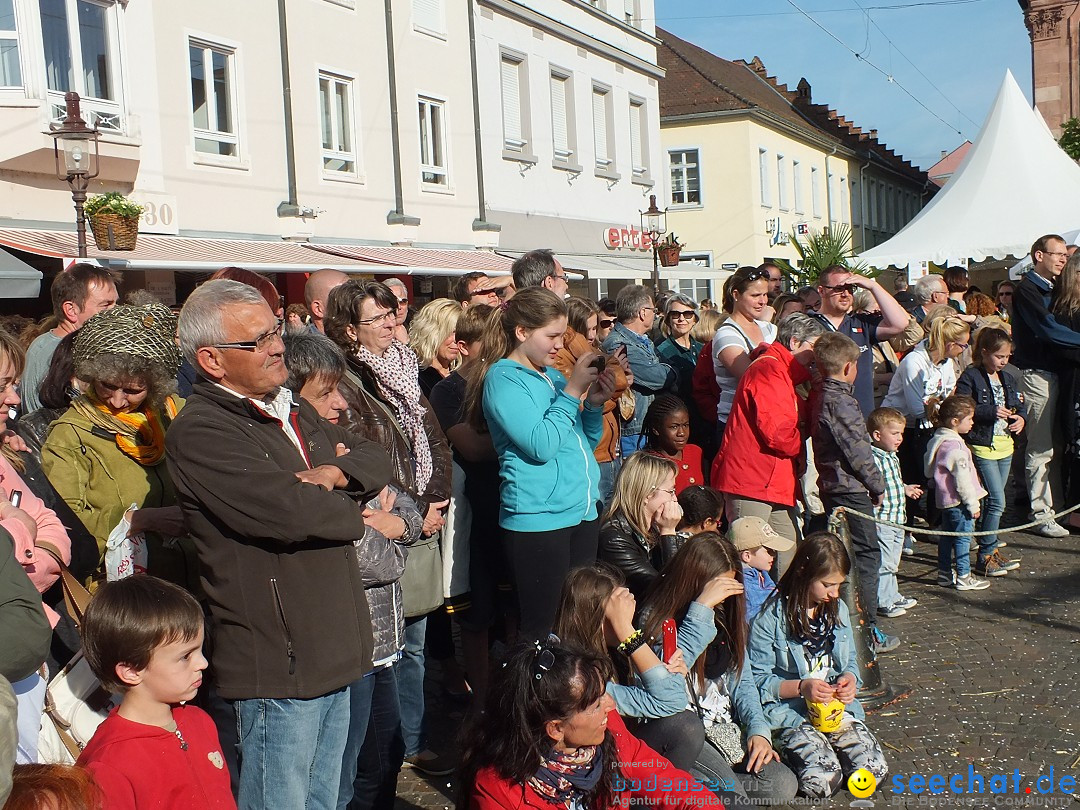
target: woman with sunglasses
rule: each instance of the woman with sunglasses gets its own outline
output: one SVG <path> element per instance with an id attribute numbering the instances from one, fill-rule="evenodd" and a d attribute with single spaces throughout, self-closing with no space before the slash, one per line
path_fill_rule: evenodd
<path id="1" fill-rule="evenodd" d="M 666 337 L 657 347 L 657 354 L 661 361 L 668 364 L 676 373 L 676 393 L 686 403 L 689 410 L 692 437 L 695 443 L 700 443 L 707 433 L 711 437 L 715 429 L 699 415 L 693 397 L 693 374 L 704 343 L 693 335 L 700 318 L 697 304 L 691 297 L 675 292 L 664 304 L 664 319 L 661 325 L 661 331 Z"/>
<path id="2" fill-rule="evenodd" d="M 457 810 L 499 810 L 524 806 L 572 810 L 606 810 L 633 805 L 661 805 L 668 808 L 721 808 L 720 799 L 684 771 L 680 770 L 635 737 L 627 729 L 606 690 L 611 675 L 608 658 L 570 649 L 551 636 L 546 644 L 519 646 L 495 676 L 482 719 L 471 727 L 466 738 L 459 793 L 456 804 Z"/>
<path id="3" fill-rule="evenodd" d="M 739 269 L 724 284 L 723 306 L 729 317 L 717 329 L 712 345 L 712 354 L 714 373 L 720 395 L 717 405 L 717 445 L 721 444 L 739 380 L 750 364 L 750 353 L 760 345 L 773 343 L 776 336 L 776 327 L 769 320 L 770 314 L 768 306 L 769 270 L 746 266 Z"/>
<path id="4" fill-rule="evenodd" d="M 675 487 L 677 468 L 672 460 L 644 452 L 637 452 L 626 460 L 617 480 L 614 496 L 600 526 L 599 558 L 617 568 L 626 579 L 630 591 L 638 598 L 643 598 L 658 575 L 658 571 L 676 549 L 676 529 L 682 517 Z"/>

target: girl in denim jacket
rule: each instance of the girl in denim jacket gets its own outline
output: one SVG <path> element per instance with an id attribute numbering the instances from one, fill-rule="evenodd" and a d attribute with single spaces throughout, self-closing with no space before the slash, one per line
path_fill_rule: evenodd
<path id="1" fill-rule="evenodd" d="M 835 794 L 853 772 L 863 767 L 872 772 L 879 784 L 889 770 L 880 744 L 864 723 L 865 713 L 855 696 L 858 681 L 856 656 L 848 608 L 839 597 L 839 590 L 850 570 L 850 559 L 842 542 L 833 534 L 823 532 L 808 536 L 799 546 L 792 563 L 777 585 L 777 593 L 768 600 L 750 627 L 749 658 L 765 716 L 788 764 L 798 778 L 800 795 L 821 799 Z M 837 730 L 820 732 L 811 724 L 807 702 L 828 703 L 836 699 L 845 705 Z"/>

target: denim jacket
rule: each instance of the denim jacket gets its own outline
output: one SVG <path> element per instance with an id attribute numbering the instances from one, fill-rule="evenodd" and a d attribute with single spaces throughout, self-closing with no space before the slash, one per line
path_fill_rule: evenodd
<path id="1" fill-rule="evenodd" d="M 651 340 L 646 336 L 640 336 L 620 324 L 616 324 L 603 344 L 603 351 L 609 355 L 620 346 L 626 346 L 627 360 L 634 375 L 633 391 L 635 400 L 635 411 L 632 419 L 623 424 L 622 436 L 635 436 L 641 433 L 644 417 L 655 396 L 666 391 L 674 391 L 676 384 L 676 375 L 672 367 L 660 361 Z"/>
<path id="2" fill-rule="evenodd" d="M 802 697 L 783 699 L 778 695 L 782 681 L 803 679 L 809 676 L 809 663 L 803 645 L 791 637 L 783 610 L 784 599 L 778 597 L 767 601 L 751 626 L 749 656 L 754 678 L 758 689 L 765 718 L 774 730 L 796 727 L 808 721 L 806 704 Z M 849 672 L 855 676 L 857 684 L 861 684 L 849 612 L 844 602 L 839 602 L 829 674 L 830 678 Z M 865 711 L 857 699 L 846 706 L 846 712 L 858 719 L 864 719 Z"/>

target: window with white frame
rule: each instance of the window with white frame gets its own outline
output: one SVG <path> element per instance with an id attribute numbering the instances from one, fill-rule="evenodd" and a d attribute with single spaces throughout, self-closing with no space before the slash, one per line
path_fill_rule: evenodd
<path id="1" fill-rule="evenodd" d="M 668 152 L 671 192 L 671 201 L 673 205 L 700 205 L 701 201 L 700 186 L 699 153 L 697 149 L 686 149 L 684 150 L 672 150 Z"/>
<path id="2" fill-rule="evenodd" d="M 644 101 L 631 97 L 629 106 L 631 157 L 632 172 L 634 180 L 648 180 L 650 173 L 648 163 L 648 120 Z"/>
<path id="3" fill-rule="evenodd" d="M 877 229 L 879 224 L 878 211 L 878 202 L 876 184 L 875 180 L 869 180 L 867 188 L 867 194 L 868 218 L 870 227 Z"/>
<path id="4" fill-rule="evenodd" d="M 592 94 L 592 109 L 595 163 L 597 172 L 609 175 L 614 173 L 615 165 L 615 151 L 613 141 L 613 119 L 612 94 L 610 88 L 593 85 Z"/>
<path id="5" fill-rule="evenodd" d="M 861 198 L 862 190 L 860 183 L 853 178 L 850 183 L 851 199 L 851 221 L 853 225 L 857 226 L 862 224 L 862 202 Z"/>
<path id="6" fill-rule="evenodd" d="M 192 40 L 189 43 L 189 55 L 195 152 L 204 154 L 227 157 L 237 157 L 239 144 L 236 124 L 235 101 L 235 52 L 223 46 Z"/>
<path id="7" fill-rule="evenodd" d="M 677 288 L 678 292 L 691 298 L 696 302 L 712 297 L 712 282 L 708 279 L 679 279 Z M 680 264 L 686 263 L 681 260 Z M 703 266 L 707 266 L 706 262 Z"/>
<path id="8" fill-rule="evenodd" d="M 552 70 L 550 74 L 550 96 L 554 163 L 566 166 L 570 165 L 576 150 L 576 130 L 573 109 L 573 92 L 572 79 L 569 75 Z"/>
<path id="9" fill-rule="evenodd" d="M 526 68 L 523 57 L 504 52 L 501 56 L 500 66 L 504 151 L 510 156 L 527 154 L 530 139 L 528 101 L 528 86 Z"/>
<path id="10" fill-rule="evenodd" d="M 22 81 L 18 39 L 18 30 L 14 0 L 0 0 L 0 88 L 11 87 L 22 87 Z"/>
<path id="11" fill-rule="evenodd" d="M 443 5 L 443 0 L 412 0 L 412 21 L 414 29 L 438 35 L 445 35 L 445 21 Z"/>
<path id="12" fill-rule="evenodd" d="M 777 176 L 779 209 L 786 211 L 790 209 L 788 194 L 787 169 L 787 161 L 786 156 L 782 154 L 777 154 Z"/>
<path id="13" fill-rule="evenodd" d="M 768 150 L 764 148 L 759 148 L 759 189 L 762 206 L 771 208 L 772 204 Z"/>
<path id="14" fill-rule="evenodd" d="M 821 218 L 821 201 L 820 178 L 820 173 L 818 167 L 811 167 L 811 193 L 812 213 L 814 217 Z"/>
<path id="15" fill-rule="evenodd" d="M 886 186 L 879 182 L 877 188 L 878 226 L 880 230 L 887 231 L 889 227 L 888 217 L 887 194 Z"/>
<path id="16" fill-rule="evenodd" d="M 834 223 L 838 220 L 837 203 L 835 191 L 836 182 L 836 178 L 833 172 L 827 172 L 827 183 L 826 187 L 828 216 L 830 223 Z"/>
<path id="17" fill-rule="evenodd" d="M 353 80 L 329 73 L 320 72 L 318 77 L 319 87 L 323 172 L 332 176 L 346 175 L 355 177 L 357 164 L 354 140 L 355 133 L 353 111 Z"/>
<path id="18" fill-rule="evenodd" d="M 803 213 L 803 203 L 800 160 L 792 160 L 792 167 L 793 193 L 794 211 L 797 213 Z"/>
<path id="19" fill-rule="evenodd" d="M 424 184 L 440 186 L 449 186 L 448 167 L 445 148 L 444 103 L 433 99 L 421 97 L 418 100 L 418 115 L 419 119 L 421 178 Z"/>
<path id="20" fill-rule="evenodd" d="M 838 218 L 841 223 L 849 223 L 849 215 L 848 217 L 850 196 L 848 193 L 848 179 L 842 175 L 839 179 L 839 191 L 838 198 L 839 214 Z"/>
<path id="21" fill-rule="evenodd" d="M 637 8 L 636 0 L 623 0 L 624 14 L 624 21 L 629 25 L 635 25 L 635 23 L 639 21 L 639 14 Z"/>
<path id="22" fill-rule="evenodd" d="M 53 120 L 57 120 L 65 116 L 64 93 L 74 90 L 83 98 L 82 111 L 89 124 L 105 131 L 123 131 L 118 25 L 119 3 L 103 2 L 96 0 L 38 0 L 42 32 L 46 82 Z"/>

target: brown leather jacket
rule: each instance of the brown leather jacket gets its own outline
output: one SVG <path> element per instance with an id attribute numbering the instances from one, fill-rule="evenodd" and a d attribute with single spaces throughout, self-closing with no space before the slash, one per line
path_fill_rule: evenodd
<path id="1" fill-rule="evenodd" d="M 594 455 L 598 463 L 611 462 L 618 454 L 620 439 L 620 430 L 617 411 L 619 398 L 628 387 L 624 371 L 616 362 L 609 366 L 615 371 L 616 379 L 615 394 L 604 404 L 603 432 L 599 443 L 594 451 Z M 585 354 L 598 351 L 587 339 L 568 326 L 563 338 L 564 347 L 556 355 L 554 366 L 569 379 L 571 371 L 579 358 Z"/>
<path id="2" fill-rule="evenodd" d="M 450 447 L 426 398 L 421 395 L 421 404 L 425 410 L 424 421 L 432 456 L 432 473 L 428 486 L 423 494 L 417 492 L 411 447 L 398 424 L 392 407 L 378 396 L 373 373 L 370 368 L 354 358 L 348 357 L 348 371 L 339 384 L 339 390 L 350 408 L 339 418 L 339 425 L 349 431 L 379 444 L 390 455 L 393 471 L 393 482 L 408 493 L 418 503 L 420 513 L 425 515 L 430 504 L 449 498 L 451 491 L 452 459 Z M 357 384 L 357 377 L 363 384 Z"/>

